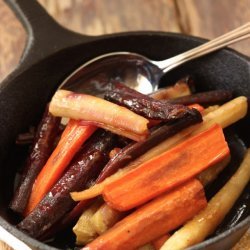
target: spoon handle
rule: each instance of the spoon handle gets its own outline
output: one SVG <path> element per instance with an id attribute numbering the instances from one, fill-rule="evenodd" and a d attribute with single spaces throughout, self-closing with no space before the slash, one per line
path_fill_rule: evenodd
<path id="1" fill-rule="evenodd" d="M 250 38 L 250 22 L 248 22 L 248 23 L 225 34 L 214 39 L 186 52 L 185 52 L 173 57 L 160 62 L 156 62 L 156 63 L 163 71 L 165 73 L 170 70 L 186 62 L 196 58 L 200 57 L 209 53 L 215 51 L 233 43 L 249 38 Z"/>

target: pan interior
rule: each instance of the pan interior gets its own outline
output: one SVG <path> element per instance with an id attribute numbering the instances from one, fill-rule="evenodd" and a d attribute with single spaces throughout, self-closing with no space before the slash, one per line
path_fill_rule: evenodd
<path id="1" fill-rule="evenodd" d="M 138 34 L 112 36 L 97 40 L 87 44 L 67 49 L 49 57 L 27 69 L 11 81 L 0 93 L 1 102 L 0 105 L 1 110 L 0 135 L 2 139 L 1 150 L 0 185 L 0 215 L 10 223 L 14 224 L 20 219 L 8 210 L 8 205 L 13 193 L 13 185 L 16 173 L 21 167 L 27 154 L 28 148 L 23 146 L 15 146 L 14 141 L 17 134 L 28 130 L 29 125 L 36 125 L 40 118 L 45 105 L 57 87 L 70 72 L 89 59 L 101 54 L 118 50 L 131 51 L 145 55 L 153 59 L 160 59 L 167 58 L 181 52 L 198 45 L 201 41 L 197 39 L 170 34 Z M 203 58 L 191 62 L 167 74 L 161 81 L 161 87 L 174 83 L 175 81 L 188 74 L 193 75 L 198 86 L 197 91 L 220 89 L 233 89 L 235 96 L 242 95 L 250 96 L 250 79 L 249 64 L 246 59 L 230 51 L 220 51 Z M 250 119 L 247 117 L 226 131 L 227 138 L 233 155 L 231 166 L 220 175 L 217 181 L 206 190 L 209 197 L 215 193 L 232 174 L 238 166 L 242 158 L 246 146 L 249 146 L 249 138 L 246 127 L 249 126 Z M 230 213 L 215 233 L 215 235 L 221 233 L 235 225 L 246 218 L 249 214 L 249 188 L 248 186 Z M 73 241 L 71 236 L 67 233 L 70 239 L 65 238 L 65 231 L 52 242 L 47 244 L 66 249 Z"/>

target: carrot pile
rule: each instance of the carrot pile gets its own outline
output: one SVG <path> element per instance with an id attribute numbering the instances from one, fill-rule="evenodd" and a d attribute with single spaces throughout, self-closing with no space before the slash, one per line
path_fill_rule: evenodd
<path id="1" fill-rule="evenodd" d="M 211 202 L 207 201 L 204 186 L 212 182 L 230 161 L 230 150 L 222 129 L 245 117 L 248 106 L 246 97 L 239 97 L 229 101 L 233 95 L 230 91 L 213 91 L 192 95 L 188 86 L 183 80 L 174 86 L 158 91 L 147 96 L 116 82 L 110 84 L 110 88 L 105 95 L 106 100 L 85 94 L 80 94 L 58 89 L 51 101 L 49 109 L 51 117 L 65 117 L 69 120 L 52 153 L 43 157 L 43 166 L 29 182 L 29 195 L 22 204 L 21 212 L 24 218 L 17 227 L 35 238 L 46 239 L 64 227 L 79 219 L 73 228 L 77 243 L 87 250 L 128 250 L 148 246 L 152 249 L 171 249 L 176 237 L 190 237 L 189 224 L 196 226 L 196 216 L 205 216 Z M 240 193 L 250 178 L 246 166 L 244 181 L 240 188 Z M 221 219 L 236 200 L 227 203 L 226 210 L 221 212 Z M 204 105 L 227 102 L 220 106 L 204 107 Z M 173 231 L 187 223 L 181 231 L 173 235 Z M 19 200 L 14 198 L 12 202 L 17 209 Z M 198 237 L 203 240 L 208 234 Z M 216 224 L 209 226 L 214 230 Z M 199 242 L 194 238 L 193 243 Z M 195 222 L 186 223 L 191 220 Z"/>
<path id="2" fill-rule="evenodd" d="M 107 185 L 104 189 L 103 196 L 108 205 L 118 210 L 125 211 L 136 207 L 156 197 L 163 192 L 169 191 L 177 186 L 182 184 L 189 179 L 197 175 L 208 167 L 211 166 L 221 160 L 229 154 L 229 149 L 225 140 L 221 127 L 216 125 L 210 129 L 195 136 L 178 145 L 172 149 L 142 164 L 121 178 Z"/>
<path id="3" fill-rule="evenodd" d="M 176 228 L 192 217 L 198 212 L 205 207 L 207 203 L 206 200 L 202 185 L 196 180 L 192 180 L 169 193 L 163 194 L 156 199 L 144 205 L 126 217 L 105 233 L 89 244 L 87 245 L 86 249 L 97 249 L 122 250 L 133 249 L 153 240 Z"/>
<path id="4" fill-rule="evenodd" d="M 25 215 L 28 215 L 36 206 L 50 189 L 62 175 L 65 169 L 68 165 L 77 151 L 79 150 L 82 145 L 93 133 L 96 129 L 96 127 L 92 125 L 83 126 L 79 125 L 79 122 L 75 120 L 70 120 L 57 146 L 49 158 L 47 162 L 39 174 L 33 186 L 31 194 L 25 211 Z"/>

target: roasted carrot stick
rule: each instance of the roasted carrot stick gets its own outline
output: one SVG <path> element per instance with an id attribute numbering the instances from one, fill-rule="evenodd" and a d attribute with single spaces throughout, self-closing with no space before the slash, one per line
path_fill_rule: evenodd
<path id="1" fill-rule="evenodd" d="M 170 104 L 166 101 L 163 102 L 155 99 L 147 95 L 145 95 L 135 90 L 130 88 L 123 84 L 118 82 L 111 82 L 110 85 L 110 90 L 105 93 L 104 98 L 109 101 L 125 107 L 134 112 L 140 115 L 149 119 L 161 120 L 165 122 L 172 122 L 182 118 L 186 119 L 185 118 L 189 116 L 198 115 L 195 111 L 191 109 L 186 106 L 178 104 L 179 105 Z"/>
<path id="2" fill-rule="evenodd" d="M 146 162 L 130 172 L 123 177 L 107 185 L 104 189 L 103 196 L 106 202 L 113 208 L 122 211 L 128 210 L 138 206 L 154 198 L 162 193 L 171 189 L 195 176 L 205 169 L 219 161 L 229 154 L 229 149 L 224 137 L 222 129 L 219 125 L 216 125 L 206 131 L 194 136 L 166 152 Z"/>
<path id="3" fill-rule="evenodd" d="M 91 136 L 96 129 L 96 126 L 81 126 L 78 121 L 70 120 L 66 128 L 66 132 L 62 136 L 62 137 L 57 146 L 48 160 L 37 177 L 33 187 L 29 201 L 25 211 L 25 215 L 28 215 L 36 206 L 42 199 L 51 188 L 58 180 L 62 175 L 64 171 L 76 153 L 80 148 L 84 142 Z"/>
<path id="4" fill-rule="evenodd" d="M 68 117 L 73 119 L 80 120 L 86 124 L 93 124 L 110 131 L 137 141 L 143 140 L 147 137 L 149 133 L 147 125 L 149 121 L 145 118 L 136 114 L 129 110 L 125 108 L 102 99 L 97 97 L 84 94 L 75 93 L 70 91 L 62 90 L 58 90 L 53 97 L 50 105 L 49 109 L 52 114 L 56 116 Z"/>
<path id="5" fill-rule="evenodd" d="M 194 103 L 202 104 L 203 105 L 224 103 L 232 98 L 232 91 L 230 90 L 212 90 L 214 91 L 210 91 L 193 94 L 175 98 L 170 100 L 168 100 L 168 102 L 177 104 L 181 104 L 188 105 Z"/>
<path id="6" fill-rule="evenodd" d="M 206 200 L 203 188 L 199 181 L 195 180 L 191 180 L 171 192 L 163 194 L 157 198 L 139 208 L 134 212 L 123 219 L 105 233 L 86 246 L 83 250 L 120 250 L 135 249 L 163 235 L 181 225 L 192 217 L 205 207 L 207 203 Z"/>
<path id="7" fill-rule="evenodd" d="M 33 183 L 44 165 L 48 159 L 50 155 L 53 150 L 53 145 L 58 135 L 59 127 L 60 123 L 60 119 L 51 115 L 48 111 L 48 107 L 47 107 L 37 130 L 31 150 L 29 155 L 26 161 L 25 169 L 22 175 L 20 183 L 11 202 L 10 207 L 13 211 L 20 213 L 20 214 L 24 212 L 25 208 L 27 205 L 30 194 L 32 190 Z"/>

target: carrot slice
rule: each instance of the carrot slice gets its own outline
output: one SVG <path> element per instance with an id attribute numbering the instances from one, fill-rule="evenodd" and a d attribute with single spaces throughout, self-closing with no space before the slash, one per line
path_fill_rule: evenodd
<path id="1" fill-rule="evenodd" d="M 24 214 L 27 215 L 32 211 L 61 176 L 69 163 L 85 141 L 92 135 L 97 128 L 94 126 L 82 126 L 78 121 L 74 120 L 70 120 L 57 146 L 48 160 L 37 177 L 32 189 L 28 204 L 25 210 Z"/>
<path id="2" fill-rule="evenodd" d="M 200 173 L 202 171 L 223 159 L 223 158 L 229 154 L 229 149 L 224 137 L 223 130 L 218 124 L 205 131 L 187 140 L 168 151 L 144 163 L 121 178 L 105 186 L 103 193 L 105 201 L 113 208 L 122 211 L 128 210 L 138 206 L 148 201 L 162 193 L 171 189 L 193 177 Z"/>
<path id="3" fill-rule="evenodd" d="M 200 182 L 196 180 L 192 180 L 188 182 L 169 193 L 163 194 L 152 201 L 144 205 L 113 226 L 113 227 L 86 246 L 85 250 L 120 250 L 135 249 L 161 236 L 183 224 L 204 208 L 207 204 L 203 188 Z"/>

